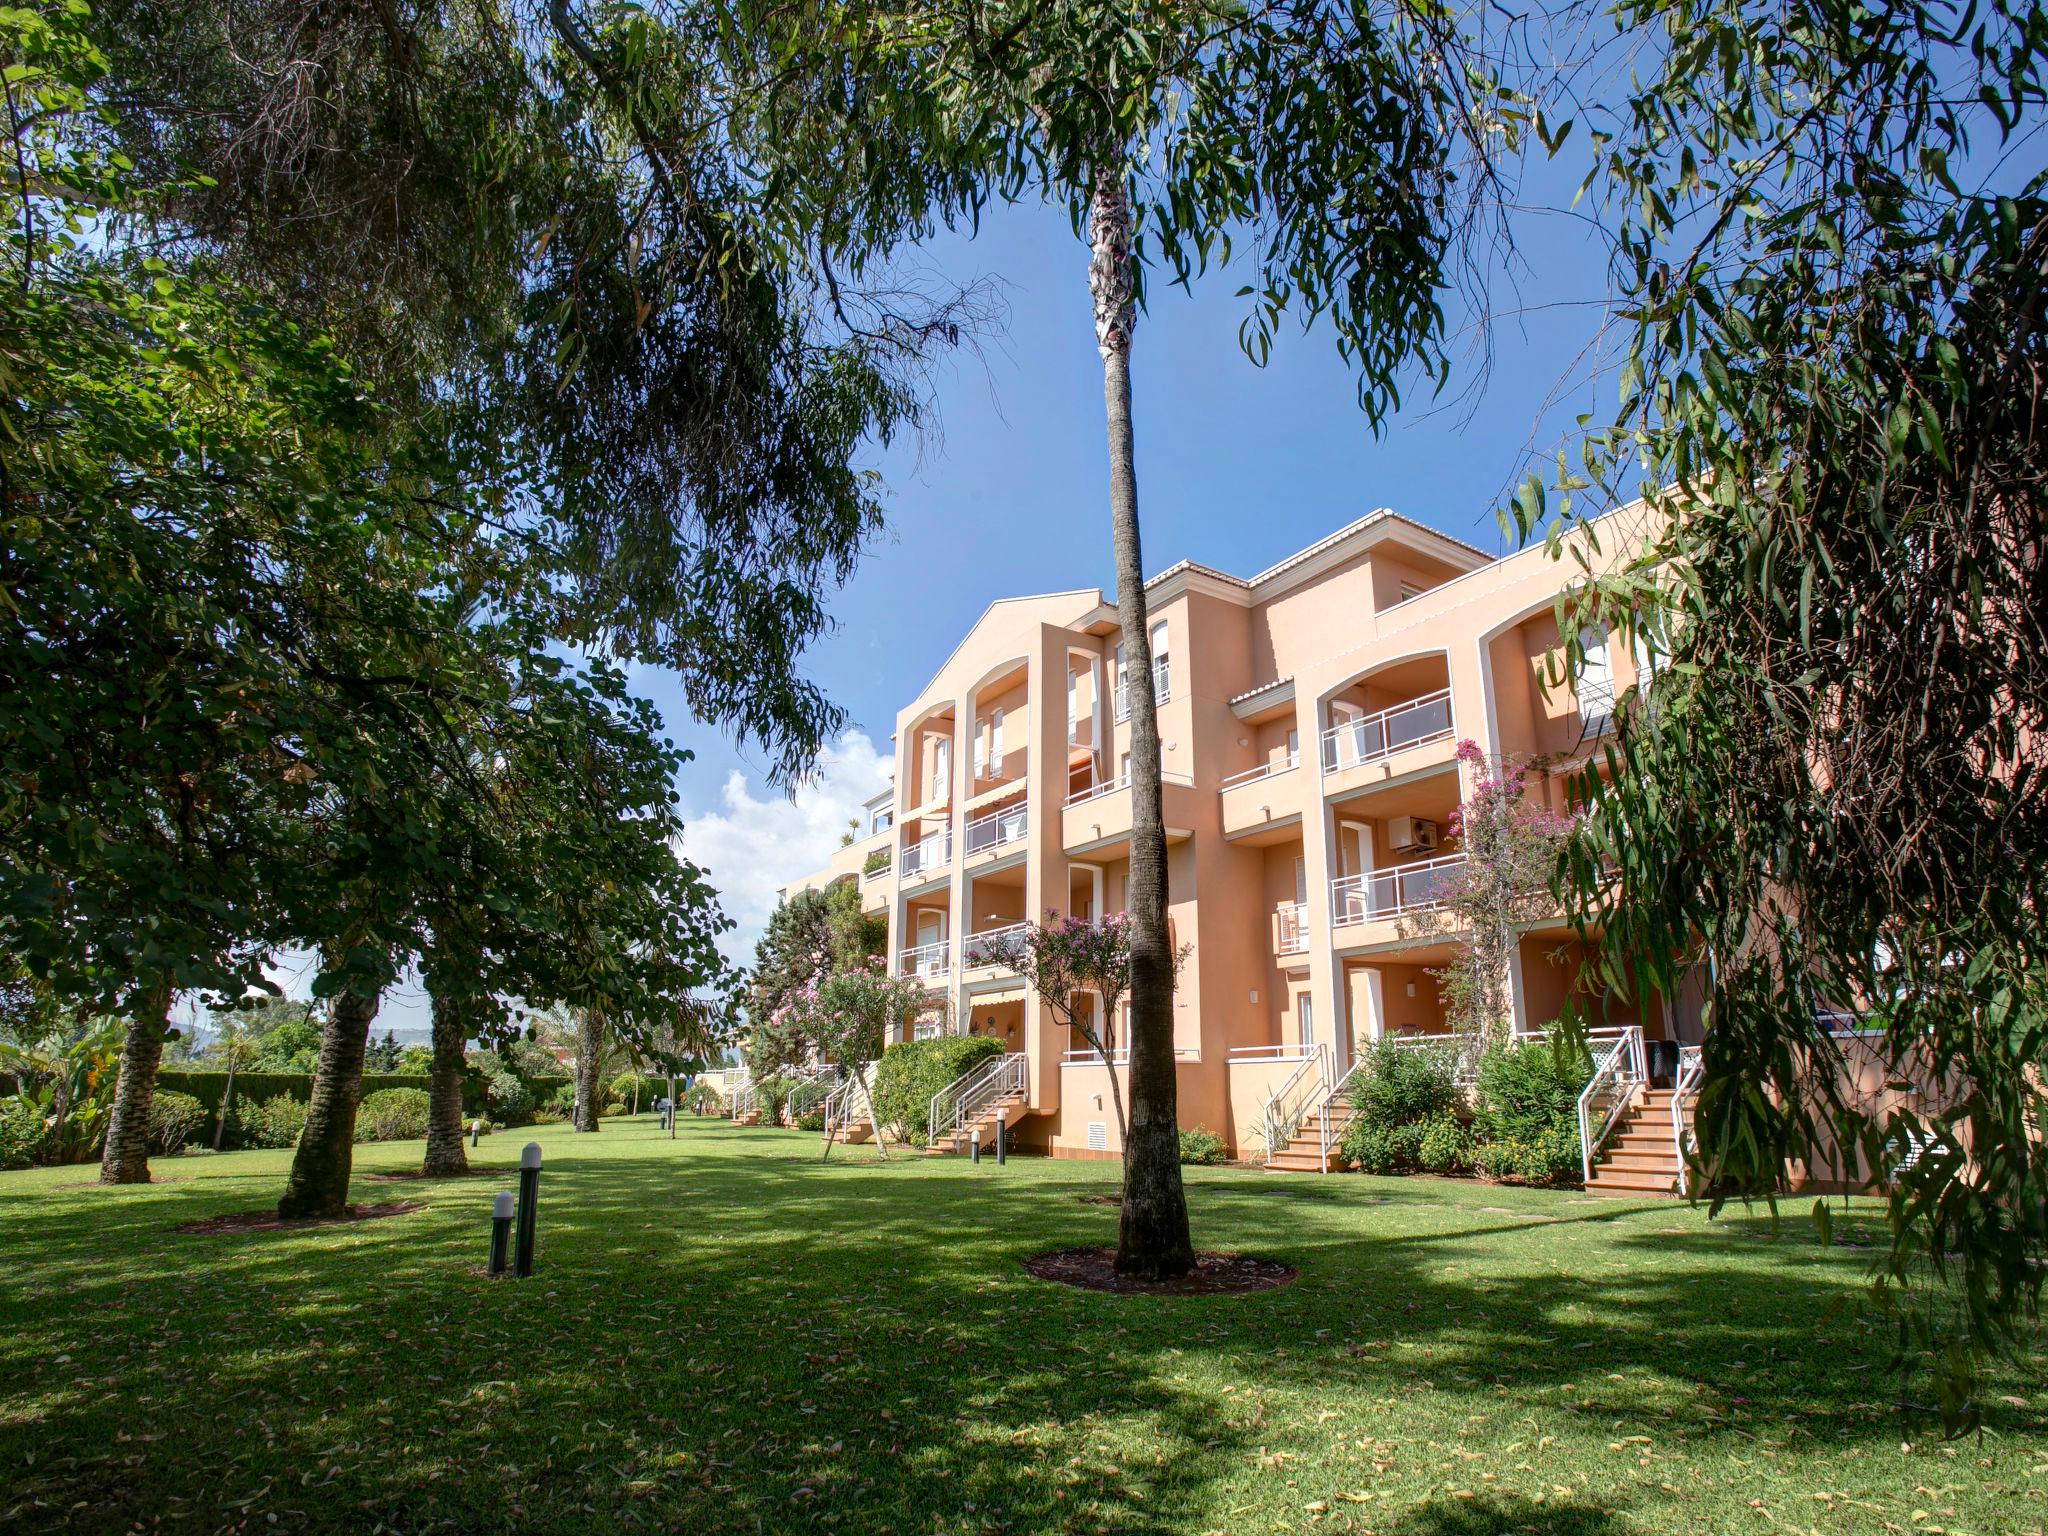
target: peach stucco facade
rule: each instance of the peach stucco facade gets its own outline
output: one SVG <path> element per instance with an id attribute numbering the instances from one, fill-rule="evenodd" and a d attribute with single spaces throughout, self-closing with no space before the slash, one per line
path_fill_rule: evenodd
<path id="1" fill-rule="evenodd" d="M 1249 579 L 1182 562 L 1147 583 L 1157 666 L 1171 921 L 1175 942 L 1192 946 L 1174 1002 L 1181 1121 L 1215 1130 L 1236 1154 L 1257 1151 L 1261 1107 L 1276 1084 L 1317 1046 L 1341 1067 L 1363 1039 L 1446 1028 L 1433 971 L 1451 957 L 1454 940 L 1420 919 L 1459 857 L 1450 822 L 1464 791 L 1455 743 L 1470 737 L 1491 756 L 1538 762 L 1535 792 L 1562 799 L 1562 776 L 1597 750 L 1614 700 L 1637 676 L 1626 644 L 1587 635 L 1593 659 L 1576 691 L 1549 679 L 1560 655 L 1555 599 L 1574 578 L 1639 546 L 1638 508 L 1596 522 L 1593 539 L 1558 558 L 1538 547 L 1499 560 L 1388 511 L 1375 512 Z M 1074 1157 L 1118 1152 L 1106 1071 L 1012 975 L 973 963 L 973 940 L 1050 910 L 1093 916 L 1122 909 L 1129 854 L 1128 722 L 1119 706 L 1119 631 L 1114 605 L 1092 589 L 996 601 L 896 719 L 894 789 L 871 803 L 861 837 L 789 889 L 856 881 L 867 909 L 887 916 L 890 964 L 947 999 L 946 1028 L 995 1035 L 1026 1060 L 1028 1113 L 1011 1132 L 1020 1145 Z M 1578 980 L 1575 938 L 1561 922 L 1526 932 L 1512 974 L 1518 1031 L 1546 1029 Z M 1596 1023 L 1638 1023 L 1653 1038 L 1674 1032 L 1668 1008 L 1590 996 Z"/>

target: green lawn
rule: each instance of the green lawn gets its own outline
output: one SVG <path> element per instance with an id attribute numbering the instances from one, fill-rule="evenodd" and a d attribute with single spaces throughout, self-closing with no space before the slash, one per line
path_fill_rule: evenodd
<path id="1" fill-rule="evenodd" d="M 178 1236 L 174 1222 L 268 1205 L 279 1190 L 287 1154 L 247 1153 L 163 1161 L 160 1186 L 119 1192 L 79 1186 L 90 1168 L 0 1175 L 0 1530 L 370 1530 L 1008 1532 L 1928 1531 L 2037 1534 L 2048 1520 L 2048 1368 L 2038 1352 L 2003 1381 L 1984 1437 L 1944 1446 L 1895 1415 L 1883 1343 L 1851 1312 L 1863 1254 L 1819 1249 L 1806 1221 L 1721 1220 L 1685 1209 L 1442 1182 L 1193 1171 L 1191 1201 L 1199 1244 L 1278 1256 L 1302 1270 L 1293 1288 L 1245 1297 L 1161 1300 L 1069 1292 L 1023 1275 L 1018 1262 L 1039 1249 L 1111 1240 L 1116 1212 L 1079 1198 L 1109 1188 L 1114 1168 L 1018 1159 L 1005 1168 L 840 1150 L 821 1168 L 812 1136 L 686 1119 L 675 1143 L 644 1118 L 586 1137 L 547 1127 L 539 1274 L 523 1284 L 483 1276 L 492 1182 L 357 1186 L 357 1199 L 425 1198 L 414 1215 L 304 1235 Z M 418 1145 L 358 1148 L 358 1172 L 418 1166 Z M 526 1132 L 486 1140 L 484 1160 L 511 1164 Z"/>

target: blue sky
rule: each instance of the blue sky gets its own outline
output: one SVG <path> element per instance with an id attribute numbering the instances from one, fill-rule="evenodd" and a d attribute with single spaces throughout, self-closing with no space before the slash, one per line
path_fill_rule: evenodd
<path id="1" fill-rule="evenodd" d="M 848 713 L 850 732 L 791 801 L 766 788 L 763 764 L 690 719 L 671 676 L 644 670 L 633 681 L 661 707 L 676 741 L 697 753 L 678 781 L 692 824 L 684 848 L 708 869 L 740 924 L 729 950 L 746 954 L 779 884 L 824 862 L 853 808 L 879 784 L 894 717 L 993 599 L 1034 592 L 1111 585 L 1101 376 L 1086 289 L 1086 252 L 1060 210 L 999 210 L 974 241 L 949 237 L 930 251 L 929 265 L 951 280 L 997 279 L 1007 318 L 980 358 L 957 358 L 937 374 L 938 430 L 922 442 L 897 444 L 873 458 L 888 488 L 889 528 L 833 605 L 839 627 L 810 652 L 809 671 Z M 1494 511 L 1535 459 L 1547 459 L 1575 413 L 1611 407 L 1611 389 L 1597 389 L 1586 349 L 1600 331 L 1604 260 L 1582 220 L 1548 213 L 1518 223 L 1516 260 L 1491 274 L 1490 368 L 1470 314 L 1456 309 L 1457 373 L 1441 396 L 1412 380 L 1404 410 L 1375 438 L 1357 406 L 1354 383 L 1327 330 L 1289 334 L 1262 370 L 1238 350 L 1239 277 L 1214 273 L 1192 292 L 1158 288 L 1137 328 L 1132 378 L 1142 531 L 1148 572 L 1187 557 L 1241 575 L 1259 570 L 1370 510 L 1384 505 L 1496 553 L 1504 547 Z"/>

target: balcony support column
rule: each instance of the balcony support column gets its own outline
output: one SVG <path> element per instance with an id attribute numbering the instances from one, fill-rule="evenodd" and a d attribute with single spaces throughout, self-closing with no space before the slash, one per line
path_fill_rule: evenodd
<path id="1" fill-rule="evenodd" d="M 1304 806 L 1303 827 L 1304 895 L 1313 1025 L 1317 1043 L 1327 1045 L 1335 1071 L 1340 1074 L 1349 1067 L 1350 1052 L 1343 962 L 1335 950 L 1331 882 L 1338 868 L 1335 818 L 1325 797 L 1324 760 L 1319 746 L 1322 701 L 1312 695 L 1296 697 L 1297 730 L 1303 743 L 1317 742 L 1315 761 L 1316 792 L 1311 806 Z"/>

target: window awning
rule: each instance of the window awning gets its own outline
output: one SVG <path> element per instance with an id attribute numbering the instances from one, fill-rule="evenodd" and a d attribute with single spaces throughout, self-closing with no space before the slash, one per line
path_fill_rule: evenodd
<path id="1" fill-rule="evenodd" d="M 975 812 L 988 808 L 1008 799 L 1022 796 L 1028 791 L 1028 780 L 1021 779 L 1007 782 L 966 801 L 961 809 L 971 820 Z"/>

